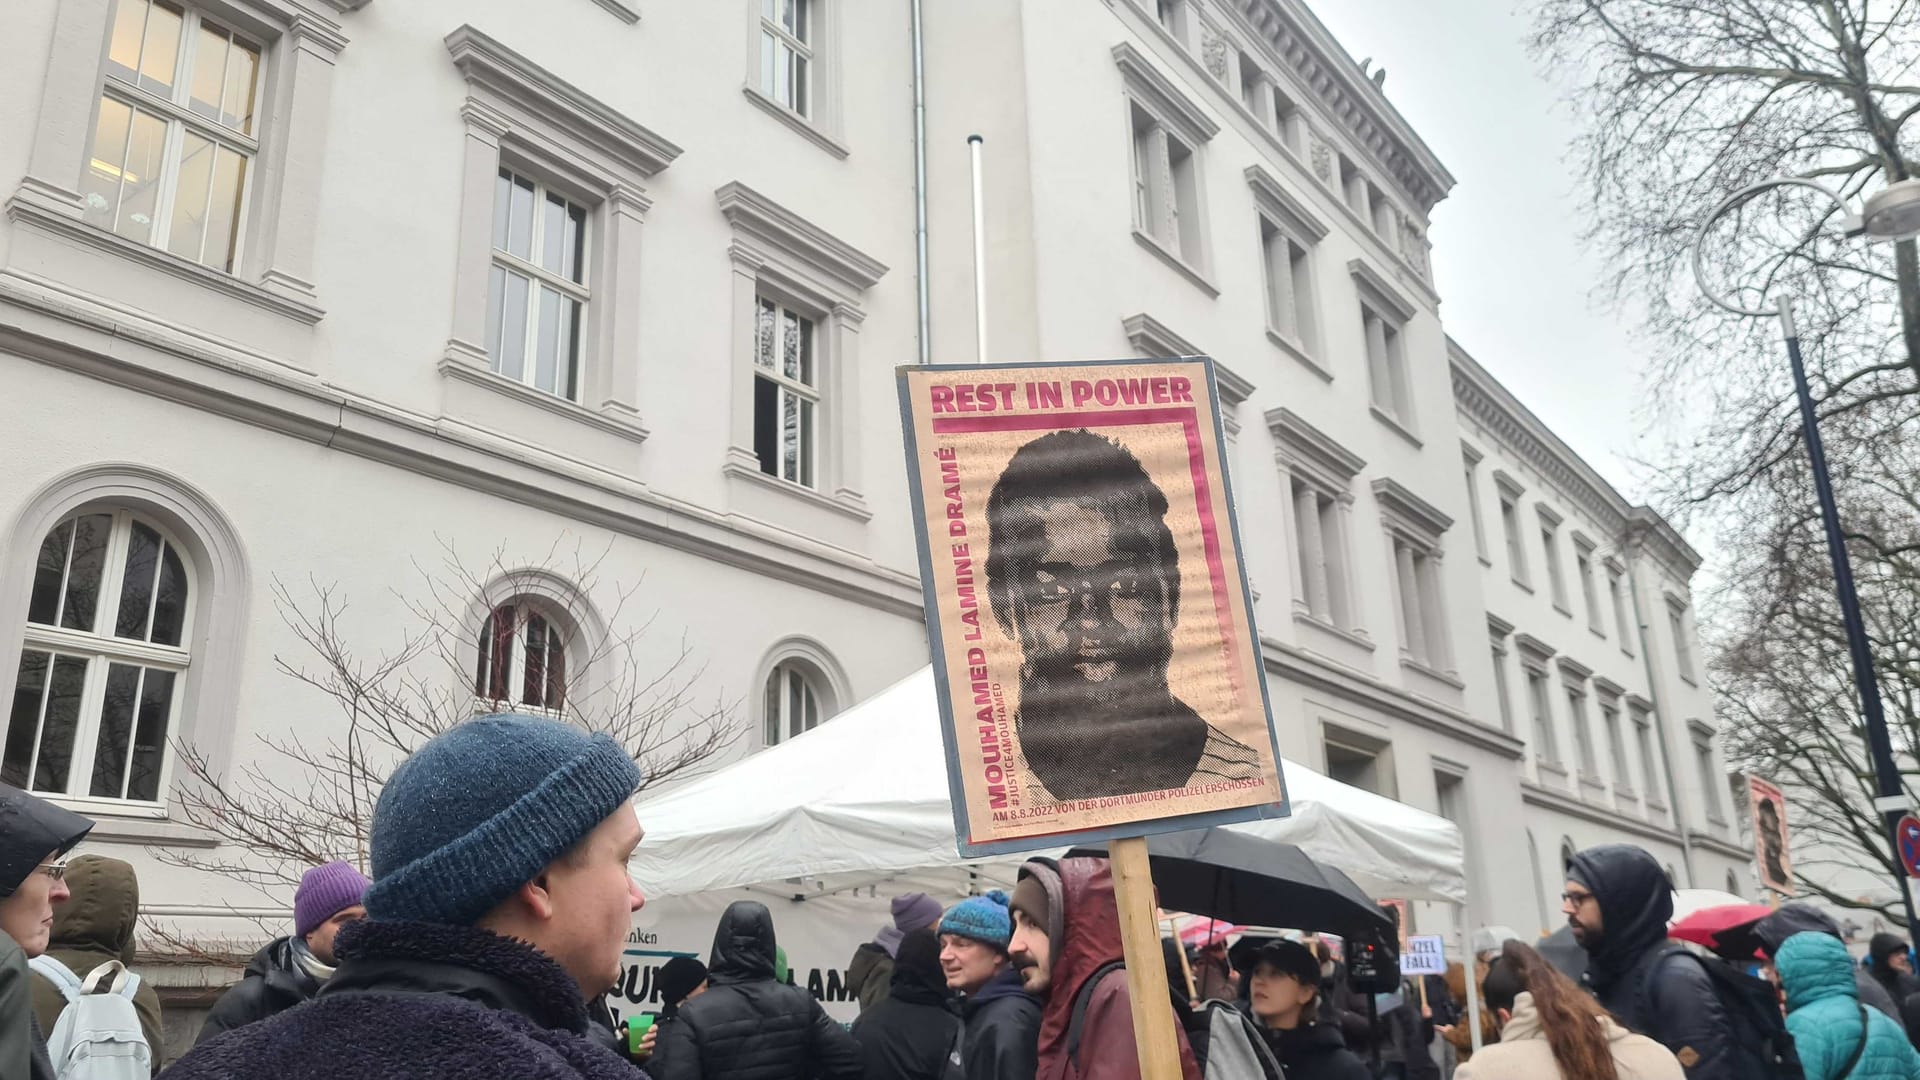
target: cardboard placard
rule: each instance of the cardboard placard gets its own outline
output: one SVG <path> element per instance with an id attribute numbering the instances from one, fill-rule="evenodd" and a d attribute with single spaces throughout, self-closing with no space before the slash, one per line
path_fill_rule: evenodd
<path id="1" fill-rule="evenodd" d="M 1407 938 L 1407 944 L 1400 961 L 1401 972 L 1404 976 L 1445 975 L 1447 963 L 1444 950 L 1444 937 L 1439 935 L 1415 935 Z"/>
<path id="2" fill-rule="evenodd" d="M 898 379 L 931 641 L 960 852 L 968 856 L 1015 852 L 1286 814 L 1286 802 L 1229 490 L 1210 359 L 903 368 Z"/>
<path id="3" fill-rule="evenodd" d="M 1785 896 L 1794 896 L 1790 847 L 1784 794 L 1778 787 L 1763 779 L 1749 776 L 1750 816 L 1753 826 L 1758 877 L 1763 886 Z"/>

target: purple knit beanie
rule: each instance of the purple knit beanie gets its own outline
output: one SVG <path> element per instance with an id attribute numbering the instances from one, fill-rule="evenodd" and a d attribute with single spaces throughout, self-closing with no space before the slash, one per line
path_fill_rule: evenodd
<path id="1" fill-rule="evenodd" d="M 892 926 L 884 927 L 875 938 L 875 943 L 879 945 L 891 956 L 896 956 L 899 945 L 906 933 L 934 926 L 945 912 L 940 903 L 921 891 L 894 897 L 891 902 Z"/>
<path id="2" fill-rule="evenodd" d="M 346 862 L 334 862 L 310 869 L 303 876 L 295 896 L 295 931 L 297 936 L 304 937 L 343 909 L 362 904 L 371 881 L 359 871 Z"/>

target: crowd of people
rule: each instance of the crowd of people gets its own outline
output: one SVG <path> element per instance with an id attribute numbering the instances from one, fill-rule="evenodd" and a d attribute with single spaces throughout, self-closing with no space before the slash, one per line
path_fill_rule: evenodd
<path id="1" fill-rule="evenodd" d="M 1140 1076 L 1112 871 L 1103 858 L 1033 859 L 1020 868 L 1015 888 L 943 904 L 920 892 L 894 898 L 890 919 L 847 965 L 859 1016 L 848 1029 L 788 975 L 771 911 L 753 900 L 732 903 L 719 922 L 707 961 L 677 956 L 657 971 L 660 1010 L 616 1022 L 608 1006 L 632 915 L 644 902 L 626 867 L 644 832 L 630 802 L 641 777 L 617 743 L 552 720 L 503 714 L 467 722 L 422 746 L 391 774 L 368 835 L 371 879 L 343 862 L 309 869 L 296 889 L 293 933 L 266 944 L 214 1006 L 193 1048 L 164 1071 L 169 1080 L 333 1080 L 344 1077 L 519 1077 L 564 1080 L 1117 1080 Z M 1581 851 L 1568 863 L 1563 905 L 1579 962 L 1548 957 L 1499 927 L 1473 934 L 1468 967 L 1363 990 L 1324 937 L 1221 930 L 1194 944 L 1163 940 L 1170 1001 L 1177 1052 L 1182 1080 L 1920 1080 L 1920 988 L 1906 941 L 1879 934 L 1857 965 L 1833 922 L 1813 907 L 1790 902 L 1751 927 L 1752 960 L 1714 956 L 1668 939 L 1673 893 L 1654 857 L 1626 844 Z M 93 827 L 86 817 L 0 784 L 0 1079 L 135 1079 L 160 1074 L 162 1025 L 158 998 L 131 970 L 140 891 L 131 865 L 98 855 L 68 856 Z M 1478 1013 L 1465 1013 L 1467 979 L 1481 990 Z"/>

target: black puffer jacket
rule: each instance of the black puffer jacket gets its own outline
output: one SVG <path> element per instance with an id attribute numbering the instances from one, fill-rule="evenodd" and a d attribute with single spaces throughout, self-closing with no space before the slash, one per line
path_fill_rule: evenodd
<path id="1" fill-rule="evenodd" d="M 1646 851 L 1630 845 L 1601 845 L 1576 854 L 1569 865 L 1568 877 L 1585 884 L 1598 900 L 1604 932 L 1600 940 L 1585 943 L 1590 958 L 1585 981 L 1598 999 L 1625 1027 L 1662 1043 L 1685 1063 L 1688 1080 L 1746 1080 L 1764 1073 L 1758 1061 L 1748 1061 L 1735 1040 L 1733 1023 L 1702 960 L 1668 949 L 1665 936 L 1672 911 L 1672 889 L 1658 863 Z"/>
<path id="2" fill-rule="evenodd" d="M 1823 933 L 1844 941 L 1845 937 L 1837 923 L 1822 911 L 1803 902 L 1791 902 L 1781 906 L 1770 915 L 1758 921 L 1744 938 L 1725 934 L 1716 936 L 1723 944 L 1722 953 L 1744 955 L 1757 946 L 1771 959 L 1788 938 L 1799 932 Z M 1883 985 L 1875 973 L 1866 968 L 1856 966 L 1854 973 L 1856 990 L 1861 1003 L 1881 1012 L 1906 1026 L 1901 1006 L 1906 996 L 1920 990 L 1919 984 L 1902 993 Z"/>
<path id="3" fill-rule="evenodd" d="M 951 1064 L 958 1066 L 962 1021 L 953 1006 L 939 963 L 939 944 L 930 928 L 907 932 L 899 947 L 887 998 L 863 1011 L 852 1027 L 852 1034 L 860 1046 L 866 1080 L 942 1080 Z"/>
<path id="4" fill-rule="evenodd" d="M 324 984 L 319 978 L 305 970 L 297 960 L 292 937 L 281 937 L 262 948 L 251 960 L 241 981 L 227 991 L 216 1001 L 196 1041 L 196 1045 L 231 1030 L 261 1021 L 313 998 Z"/>
<path id="5" fill-rule="evenodd" d="M 964 1071 L 967 1080 L 1034 1080 L 1038 1066 L 1038 1035 L 1041 1017 L 1040 1001 L 1024 991 L 1021 973 L 1009 966 L 978 992 L 967 999 L 963 1006 L 965 1029 L 963 1052 Z"/>
<path id="6" fill-rule="evenodd" d="M 1269 1049 L 1280 1062 L 1287 1080 L 1370 1080 L 1371 1071 L 1347 1046 L 1337 1026 L 1317 1023 L 1288 1030 L 1269 1029 L 1256 1024 Z"/>
<path id="7" fill-rule="evenodd" d="M 775 935 L 771 914 L 763 904 L 738 900 L 721 916 L 709 964 L 709 990 L 680 1007 L 678 1020 L 665 1031 L 646 1071 L 657 1080 L 862 1080 L 860 1049 L 851 1036 L 830 1018 L 807 990 L 774 981 Z"/>

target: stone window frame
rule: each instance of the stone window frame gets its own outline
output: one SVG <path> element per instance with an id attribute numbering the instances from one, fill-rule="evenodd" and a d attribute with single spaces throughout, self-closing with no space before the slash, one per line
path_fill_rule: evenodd
<path id="1" fill-rule="evenodd" d="M 820 724 L 825 724 L 855 701 L 845 670 L 826 646 L 811 636 L 796 633 L 781 639 L 767 650 L 755 668 L 751 685 L 754 718 L 751 740 L 755 750 L 763 750 L 786 739 L 771 743 L 766 740 L 765 690 L 776 669 L 789 665 L 798 666 L 819 699 Z"/>
<path id="2" fill-rule="evenodd" d="M 1592 711 L 1589 704 L 1593 696 L 1588 684 L 1593 674 L 1592 670 L 1569 656 L 1563 655 L 1556 658 L 1563 694 L 1567 702 L 1570 723 L 1573 729 L 1578 775 L 1582 785 L 1598 788 L 1605 783 L 1600 769 L 1599 749 L 1594 737 Z"/>
<path id="3" fill-rule="evenodd" d="M 842 91 L 844 60 L 842 12 L 846 0 L 807 0 L 811 5 L 810 65 L 809 114 L 802 114 L 778 102 L 760 84 L 761 75 L 763 0 L 745 0 L 746 56 L 742 92 L 747 102 L 836 159 L 846 160 L 850 153 L 845 134 L 845 114 Z"/>
<path id="4" fill-rule="evenodd" d="M 722 468 L 730 483 L 756 485 L 863 522 L 872 516 L 861 490 L 859 340 L 866 296 L 887 272 L 887 266 L 743 183 L 734 180 L 716 190 L 718 204 L 734 235 L 728 249 L 732 275 L 732 328 L 730 438 Z M 816 423 L 816 486 L 809 488 L 762 473 L 754 441 L 756 314 L 762 295 L 776 299 L 815 320 L 820 416 Z"/>
<path id="5" fill-rule="evenodd" d="M 1264 168 L 1257 164 L 1246 167 L 1244 175 L 1252 193 L 1258 218 L 1301 248 L 1305 254 L 1311 287 L 1303 305 L 1295 288 L 1296 312 L 1304 308 L 1304 317 L 1296 315 L 1296 323 L 1305 325 L 1307 332 L 1290 337 L 1273 325 L 1269 314 L 1265 330 L 1269 340 L 1324 381 L 1331 383 L 1335 377 L 1330 367 L 1315 356 L 1325 352 L 1325 327 L 1318 268 L 1319 248 L 1330 229 L 1304 202 L 1289 192 Z M 1263 285 L 1271 292 L 1270 272 L 1262 247 Z"/>
<path id="6" fill-rule="evenodd" d="M 250 575 L 246 550 L 226 513 L 207 494 L 161 470 L 135 463 L 100 463 L 67 473 L 44 486 L 27 501 L 12 523 L 3 566 L 21 570 L 0 575 L 0 695 L 13 700 L 33 579 L 30 568 L 48 531 L 71 514 L 90 508 L 128 509 L 161 525 L 183 546 L 195 576 L 189 617 L 192 638 L 181 645 L 192 658 L 169 742 L 190 743 L 214 776 L 223 776 L 230 766 L 235 738 L 243 642 L 249 621 Z M 75 807 L 101 822 L 96 838 L 191 842 L 204 847 L 195 830 L 183 831 L 166 789 L 158 806 L 147 807 L 54 795 L 52 800 Z"/>
<path id="7" fill-rule="evenodd" d="M 1501 722 L 1501 730 L 1513 735 L 1515 717 L 1512 699 L 1508 659 L 1511 653 L 1508 641 L 1514 630 L 1514 625 L 1490 613 L 1487 615 L 1490 643 L 1490 656 L 1492 661 L 1497 701 Z"/>
<path id="8" fill-rule="evenodd" d="M 1629 570 L 1617 556 L 1609 554 L 1603 561 L 1607 579 L 1608 600 L 1618 636 L 1618 645 L 1622 653 L 1630 658 L 1636 656 L 1635 643 L 1638 628 L 1630 613 L 1631 603 L 1630 593 L 1631 584 L 1627 577 Z"/>
<path id="9" fill-rule="evenodd" d="M 1511 582 L 1529 593 L 1533 592 L 1530 565 L 1527 556 L 1525 526 L 1521 518 L 1523 497 L 1527 488 L 1503 470 L 1497 469 L 1492 473 L 1499 502 L 1504 544 L 1509 564 L 1509 574 Z"/>
<path id="10" fill-rule="evenodd" d="M 1464 480 L 1466 487 L 1476 555 L 1482 565 L 1492 567 L 1487 539 L 1478 469 L 1485 456 L 1480 450 L 1462 440 L 1461 447 Z"/>
<path id="11" fill-rule="evenodd" d="M 643 184 L 678 158 L 679 147 L 467 23 L 447 35 L 443 42 L 467 89 L 459 112 L 466 124 L 451 332 L 439 365 L 450 401 L 465 404 L 460 389 L 469 386 L 566 419 L 636 447 L 649 435 L 640 412 L 640 264 L 645 213 L 651 203 Z M 524 172 L 589 207 L 588 248 L 590 289 L 577 402 L 495 374 L 485 348 L 497 176 L 503 166 Z"/>
<path id="12" fill-rule="evenodd" d="M 1445 534 L 1451 527 L 1454 519 L 1392 478 L 1378 478 L 1371 484 L 1389 558 L 1388 580 L 1392 582 L 1402 664 L 1463 689 L 1448 625 L 1448 607 L 1444 579 Z M 1403 596 L 1402 583 L 1403 571 L 1416 582 L 1419 592 L 1415 598 Z M 1415 628 L 1410 619 L 1416 613 L 1420 616 L 1419 650 L 1415 650 Z"/>
<path id="13" fill-rule="evenodd" d="M 1629 722 L 1634 726 L 1635 752 L 1640 759 L 1645 805 L 1656 812 L 1665 812 L 1668 808 L 1670 795 L 1662 795 L 1665 784 L 1661 763 L 1665 752 L 1651 701 L 1637 694 L 1629 694 L 1623 699 L 1626 705 Z"/>
<path id="14" fill-rule="evenodd" d="M 116 0 L 66 0 L 56 6 L 48 66 L 23 180 L 5 206 L 11 220 L 99 250 L 309 327 L 325 316 L 316 291 L 313 264 L 330 115 L 334 68 L 348 41 L 337 22 L 294 0 L 182 0 L 262 46 L 262 85 L 258 149 L 252 163 L 248 213 L 240 235 L 241 263 L 232 274 L 123 237 L 84 220 L 80 182 L 88 162 L 102 91 L 106 50 Z M 319 0 L 336 11 L 355 10 L 367 0 Z"/>
<path id="15" fill-rule="evenodd" d="M 1363 623 L 1354 583 L 1352 509 L 1355 502 L 1353 487 L 1366 462 L 1290 410 L 1281 408 L 1269 411 L 1265 417 L 1274 444 L 1274 459 L 1286 497 L 1283 509 L 1284 527 L 1293 547 L 1297 545 L 1301 509 L 1297 503 L 1312 496 L 1316 515 L 1322 502 L 1330 500 L 1335 504 L 1335 544 L 1340 561 L 1339 581 L 1327 581 L 1328 611 L 1323 614 L 1312 613 L 1302 566 L 1305 553 L 1297 550 L 1288 560 L 1293 589 L 1293 618 L 1333 633 L 1369 651 L 1375 646 Z M 1326 537 L 1324 520 L 1320 536 L 1324 546 Z"/>
<path id="16" fill-rule="evenodd" d="M 1599 586 L 1595 578 L 1595 566 L 1598 559 L 1596 542 L 1580 530 L 1574 529 L 1570 535 L 1574 552 L 1574 574 L 1578 577 L 1584 603 L 1588 628 L 1593 634 L 1603 639 L 1607 636 L 1600 607 Z"/>
<path id="17" fill-rule="evenodd" d="M 1205 148 L 1221 126 L 1189 98 L 1129 42 L 1115 45 L 1111 52 L 1121 76 L 1126 113 L 1128 176 L 1136 172 L 1134 109 L 1143 112 L 1157 124 L 1160 134 L 1153 162 L 1157 174 L 1149 180 L 1149 191 L 1167 195 L 1175 187 L 1168 169 L 1170 158 L 1164 147 L 1166 134 L 1178 137 L 1191 151 L 1194 173 L 1194 205 L 1187 221 L 1180 222 L 1178 235 L 1196 237 L 1197 258 L 1188 259 L 1175 245 L 1170 246 L 1144 222 L 1132 221 L 1134 240 L 1211 297 L 1218 297 L 1219 289 L 1211 280 L 1212 246 L 1210 242 Z M 1161 214 L 1172 199 L 1162 198 Z"/>
<path id="18" fill-rule="evenodd" d="M 1717 764 L 1713 742 L 1716 733 L 1712 727 L 1696 719 L 1688 719 L 1687 724 L 1689 738 L 1695 757 L 1695 764 L 1704 788 L 1702 795 L 1702 810 L 1709 825 L 1724 829 L 1728 824 L 1722 793 L 1723 785 L 1711 782 L 1721 774 Z"/>
<path id="19" fill-rule="evenodd" d="M 616 643 L 606 617 L 576 581 L 544 567 L 530 565 L 498 569 L 469 600 L 458 625 L 466 632 L 456 646 L 454 676 L 471 681 L 479 666 L 479 641 L 476 633 L 501 605 L 529 604 L 563 633 L 570 675 L 563 706 L 558 710 L 536 710 L 525 704 L 511 704 L 513 711 L 536 711 L 564 717 L 569 711 L 579 712 L 583 703 L 617 688 L 609 678 L 608 665 L 599 662 Z M 475 715 L 499 710 L 501 704 L 484 697 L 477 686 L 470 689 Z"/>
<path id="20" fill-rule="evenodd" d="M 1558 612 L 1572 619 L 1571 603 L 1566 577 L 1566 569 L 1560 555 L 1559 544 L 1565 519 L 1562 514 L 1544 501 L 1535 504 L 1537 521 L 1536 530 L 1541 537 L 1551 603 Z"/>
<path id="21" fill-rule="evenodd" d="M 1568 770 L 1563 760 L 1550 670 L 1555 654 L 1551 646 L 1525 633 L 1516 633 L 1514 639 L 1526 684 L 1529 725 L 1527 741 L 1537 769 L 1566 778 Z M 1546 690 L 1537 702 L 1534 697 L 1534 677 L 1539 679 Z M 1536 745 L 1535 729 L 1543 731 L 1549 744 L 1544 748 Z M 1544 711 L 1544 716 L 1535 716 L 1536 709 Z"/>
<path id="22" fill-rule="evenodd" d="M 1669 633 L 1673 638 L 1676 675 L 1689 686 L 1695 687 L 1699 686 L 1698 654 L 1693 645 L 1693 633 L 1689 599 L 1667 591 L 1663 596 L 1668 614 Z"/>
<path id="23" fill-rule="evenodd" d="M 1408 333 L 1418 311 L 1383 275 L 1363 259 L 1355 258 L 1348 261 L 1349 275 L 1353 282 L 1365 338 L 1366 316 L 1372 316 L 1382 327 L 1394 329 L 1395 337 L 1389 342 L 1383 336 L 1381 361 L 1385 366 L 1387 399 L 1383 408 L 1379 373 L 1374 370 L 1374 347 L 1369 341 L 1362 348 L 1368 365 L 1369 409 L 1374 417 L 1416 447 L 1422 446 L 1414 400 L 1411 359 L 1408 354 Z"/>
<path id="24" fill-rule="evenodd" d="M 1603 732 L 1607 739 L 1607 758 L 1612 775 L 1612 786 L 1616 798 L 1631 801 L 1638 800 L 1637 790 L 1633 782 L 1631 759 L 1632 752 L 1628 745 L 1626 706 L 1627 693 L 1624 687 L 1602 676 L 1596 675 L 1591 678 Z M 1606 720 L 1610 712 L 1613 718 L 1611 725 Z"/>

